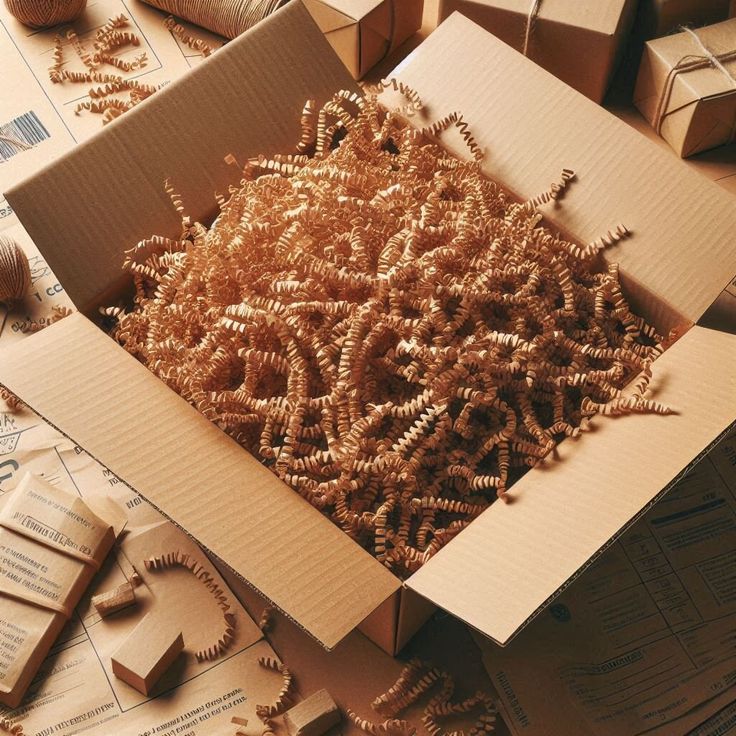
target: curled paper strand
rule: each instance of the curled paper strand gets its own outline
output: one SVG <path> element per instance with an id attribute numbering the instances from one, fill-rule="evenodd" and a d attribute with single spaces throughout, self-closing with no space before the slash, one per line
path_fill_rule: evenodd
<path id="1" fill-rule="evenodd" d="M 384 693 L 373 699 L 372 708 L 386 719 L 379 725 L 359 716 L 349 709 L 348 716 L 359 729 L 373 736 L 410 736 L 415 732 L 406 721 L 398 719 L 398 715 L 408 707 L 422 699 L 427 699 L 423 711 L 422 722 L 427 732 L 434 736 L 465 736 L 465 731 L 447 731 L 440 725 L 440 721 L 461 714 L 478 711 L 478 716 L 467 736 L 478 736 L 495 732 L 496 710 L 492 697 L 488 693 L 478 692 L 462 701 L 454 701 L 455 683 L 450 674 L 417 659 L 412 659 L 403 668 L 396 682 Z"/>
<path id="2" fill-rule="evenodd" d="M 350 536 L 400 577 L 413 573 L 498 498 L 509 501 L 508 490 L 521 475 L 551 453 L 560 441 L 580 434 L 592 416 L 669 410 L 646 397 L 654 359 L 663 351 L 662 338 L 627 306 L 615 263 L 598 271 L 598 253 L 630 233 L 621 225 L 587 246 L 571 242 L 544 226 L 539 208 L 547 202 L 560 206 L 576 174 L 568 169 L 540 196 L 519 204 L 480 171 L 478 147 L 457 112 L 422 131 L 380 106 L 374 93 L 362 99 L 349 92 L 337 94 L 318 111 L 311 101 L 304 107 L 297 152 L 250 159 L 210 228 L 191 221 L 172 183 L 164 186 L 182 223 L 179 239 L 148 237 L 126 252 L 125 266 L 137 287 L 132 310 L 108 309 L 116 339 L 171 387 L 245 447 Z M 461 131 L 476 160 L 463 162 L 428 138 L 462 122 Z M 404 94 L 414 109 L 422 107 L 417 94 L 391 79 L 381 85 Z M 622 392 L 634 380 L 633 394 Z"/>
<path id="3" fill-rule="evenodd" d="M 205 566 L 189 555 L 177 550 L 143 560 L 146 570 L 158 572 L 177 567 L 185 568 L 200 581 L 210 593 L 222 611 L 222 624 L 220 633 L 215 641 L 208 646 L 196 651 L 195 656 L 198 662 L 211 661 L 219 658 L 227 651 L 234 639 L 235 635 L 236 618 L 230 610 L 230 605 L 227 594 L 217 583 L 215 577 L 210 574 Z"/>
<path id="4" fill-rule="evenodd" d="M 24 732 L 23 727 L 20 723 L 16 723 L 5 717 L 0 717 L 0 733 L 4 733 L 13 736 L 23 736 Z"/>
<path id="5" fill-rule="evenodd" d="M 272 719 L 283 714 L 289 708 L 293 698 L 293 692 L 295 684 L 293 675 L 285 665 L 272 657 L 261 657 L 258 661 L 260 666 L 264 668 L 282 674 L 282 686 L 274 702 L 267 705 L 256 705 L 255 710 L 256 714 L 264 724 L 263 735 L 273 727 Z"/>
<path id="6" fill-rule="evenodd" d="M 52 64 L 49 68 L 49 78 L 54 84 L 73 83 L 91 83 L 99 85 L 88 90 L 89 99 L 81 101 L 75 108 L 76 115 L 85 110 L 102 116 L 103 125 L 111 121 L 156 92 L 157 88 L 120 75 L 101 72 L 100 67 L 104 65 L 112 66 L 124 73 L 136 71 L 145 67 L 148 61 L 145 51 L 130 60 L 117 56 L 121 49 L 141 46 L 140 38 L 134 33 L 124 30 L 129 24 L 127 17 L 121 14 L 111 18 L 96 31 L 92 47 L 82 42 L 73 28 L 66 29 L 66 38 L 85 68 L 84 71 L 65 69 L 63 38 L 56 36 Z"/>

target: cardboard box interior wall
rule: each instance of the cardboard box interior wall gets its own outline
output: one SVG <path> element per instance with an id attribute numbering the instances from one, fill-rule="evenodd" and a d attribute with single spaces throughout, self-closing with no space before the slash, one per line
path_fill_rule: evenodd
<path id="1" fill-rule="evenodd" d="M 597 421 L 581 440 L 563 442 L 555 459 L 531 471 L 512 488 L 513 504 L 494 504 L 419 571 L 403 583 L 166 386 L 83 315 L 74 315 L 24 340 L 3 355 L 0 380 L 197 539 L 220 560 L 329 648 L 359 624 L 389 652 L 398 649 L 427 615 L 431 601 L 504 644 L 669 486 L 735 420 L 734 336 L 693 326 L 736 271 L 736 209 L 726 193 L 458 13 L 446 22 L 401 65 L 399 78 L 418 91 L 434 118 L 461 109 L 486 153 L 485 171 L 525 200 L 547 189 L 563 167 L 573 168 L 579 177 L 561 204 L 546 211 L 551 223 L 587 243 L 623 221 L 635 236 L 611 248 L 606 258 L 620 262 L 624 288 L 635 309 L 665 332 L 677 324 L 684 334 L 656 363 L 655 398 L 678 409 L 677 416 L 635 416 Z M 215 211 L 214 191 L 224 191 L 239 175 L 223 158 L 291 151 L 299 137 L 299 118 L 305 98 L 321 101 L 353 83 L 301 4 L 295 1 L 63 158 L 9 191 L 7 197 L 77 306 L 92 316 L 98 304 L 110 304 L 126 285 L 121 269 L 123 250 L 152 233 L 175 235 L 181 226 L 162 185 L 166 176 L 176 183 L 190 216 L 207 221 Z M 442 140 L 449 150 L 465 156 L 461 137 L 448 133 Z"/>

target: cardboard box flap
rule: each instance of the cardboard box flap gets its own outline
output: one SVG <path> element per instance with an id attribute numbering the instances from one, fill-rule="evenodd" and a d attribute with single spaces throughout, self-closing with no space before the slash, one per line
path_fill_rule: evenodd
<path id="1" fill-rule="evenodd" d="M 676 416 L 639 415 L 595 419 L 590 430 L 577 441 L 566 440 L 559 445 L 557 457 L 534 469 L 512 487 L 512 504 L 495 503 L 408 581 L 408 586 L 503 645 L 659 496 L 672 486 L 687 465 L 704 453 L 736 419 L 736 336 L 695 326 L 656 361 L 652 397 L 677 410 Z"/>
<path id="2" fill-rule="evenodd" d="M 185 402 L 84 316 L 76 314 L 3 351 L 0 381 L 170 518 L 327 647 L 334 646 L 401 585 L 391 573 L 242 448 Z"/>
<path id="3" fill-rule="evenodd" d="M 341 88 L 356 89 L 355 83 L 301 3 L 291 2 L 179 79 L 34 176 L 7 191 L 7 199 L 76 305 L 83 311 L 99 297 L 100 286 L 110 287 L 121 279 L 122 252 L 153 233 L 172 236 L 180 232 L 180 222 L 163 187 L 166 177 L 181 196 L 188 214 L 195 220 L 208 219 L 216 210 L 215 195 L 239 180 L 239 169 L 223 160 L 230 153 L 242 164 L 251 155 L 292 152 L 299 139 L 301 109 L 310 96 L 320 104 Z"/>
<path id="4" fill-rule="evenodd" d="M 402 63 L 395 74 L 416 91 L 427 104 L 427 118 L 436 119 L 456 110 L 462 113 L 479 145 L 486 151 L 485 172 L 526 200 L 548 189 L 564 167 L 575 170 L 577 177 L 558 204 L 543 210 L 553 224 L 584 242 L 593 241 L 622 222 L 634 235 L 606 250 L 606 260 L 619 262 L 623 275 L 657 298 L 646 300 L 644 315 L 654 322 L 661 304 L 668 305 L 689 322 L 694 324 L 720 293 L 736 270 L 736 204 L 731 196 L 619 120 L 456 12 Z M 442 143 L 459 155 L 468 156 L 457 130 L 442 134 Z"/>

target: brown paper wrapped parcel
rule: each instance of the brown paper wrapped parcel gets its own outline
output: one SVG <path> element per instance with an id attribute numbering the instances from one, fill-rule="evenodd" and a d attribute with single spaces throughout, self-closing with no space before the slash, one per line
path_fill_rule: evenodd
<path id="1" fill-rule="evenodd" d="M 686 157 L 733 141 L 736 133 L 736 19 L 695 30 L 684 30 L 680 33 L 649 41 L 646 45 L 634 95 L 634 102 L 644 117 L 681 157 Z"/>
<path id="2" fill-rule="evenodd" d="M 563 81 L 596 102 L 602 102 L 618 63 L 635 15 L 636 3 L 632 0 L 607 0 L 603 2 L 583 2 L 577 0 L 440 0 L 439 19 L 443 20 L 457 10 L 527 56 Z"/>

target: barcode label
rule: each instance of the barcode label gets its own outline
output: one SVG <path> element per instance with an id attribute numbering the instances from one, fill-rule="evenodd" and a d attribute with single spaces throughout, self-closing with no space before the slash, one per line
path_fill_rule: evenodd
<path id="1" fill-rule="evenodd" d="M 0 162 L 5 162 L 17 154 L 49 138 L 50 134 L 33 111 L 30 111 L 0 126 Z"/>

